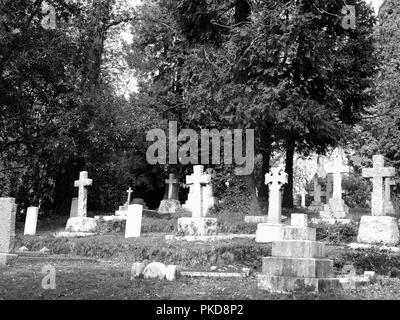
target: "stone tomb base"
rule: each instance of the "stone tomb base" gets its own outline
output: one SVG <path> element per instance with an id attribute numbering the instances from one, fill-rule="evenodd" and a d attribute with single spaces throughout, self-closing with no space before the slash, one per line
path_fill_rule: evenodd
<path id="1" fill-rule="evenodd" d="M 316 242 L 316 229 L 307 227 L 307 215 L 301 214 L 292 214 L 291 219 L 291 226 L 280 226 L 278 230 L 283 239 L 272 242 L 272 255 L 269 257 L 264 257 L 262 264 L 262 274 L 258 276 L 257 280 L 258 288 L 264 290 L 275 293 L 284 293 L 302 289 L 313 291 L 320 291 L 328 289 L 339 288 L 340 284 L 338 279 L 334 279 L 333 265 L 333 261 L 326 258 L 325 248 L 325 244 L 320 242 Z"/>
<path id="2" fill-rule="evenodd" d="M 65 231 L 71 233 L 77 232 L 78 233 L 92 233 L 96 232 L 97 226 L 96 220 L 94 218 L 80 217 L 74 217 L 76 218 L 72 218 L 68 219 Z"/>
<path id="3" fill-rule="evenodd" d="M 292 277 L 276 276 L 272 276 L 258 275 L 257 279 L 258 283 L 258 289 L 264 290 L 275 293 L 286 293 L 304 289 L 312 291 L 321 292 L 321 291 L 339 288 L 341 287 L 339 280 L 334 278 L 328 278 L 322 279 L 314 278 Z"/>
<path id="4" fill-rule="evenodd" d="M 186 236 L 212 236 L 217 234 L 217 218 L 205 218 L 207 217 L 201 218 L 185 217 L 178 219 L 178 223 L 177 236 L 181 237 Z"/>
<path id="5" fill-rule="evenodd" d="M 172 214 L 177 213 L 181 211 L 181 205 L 179 201 L 178 200 L 174 200 L 171 199 L 167 200 L 162 200 L 161 202 L 158 210 L 159 214 Z"/>
<path id="6" fill-rule="evenodd" d="M 390 245 L 395 245 L 399 243 L 399 233 L 398 222 L 397 218 L 392 217 L 388 216 L 362 216 L 358 233 L 357 241 L 360 243 L 375 244 L 380 243 Z"/>

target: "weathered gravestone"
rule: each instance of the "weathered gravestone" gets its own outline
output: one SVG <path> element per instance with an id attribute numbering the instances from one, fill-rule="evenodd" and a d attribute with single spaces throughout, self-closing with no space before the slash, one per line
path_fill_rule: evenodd
<path id="1" fill-rule="evenodd" d="M 334 166 L 327 168 L 327 173 L 333 174 L 333 189 L 332 198 L 329 199 L 324 207 L 324 210 L 319 212 L 322 219 L 344 219 L 349 212 L 349 208 L 344 202 L 342 198 L 342 173 L 349 173 L 349 167 L 342 164 L 342 158 L 340 154 L 334 159 Z"/>
<path id="2" fill-rule="evenodd" d="M 375 155 L 373 158 L 373 168 L 366 168 L 362 169 L 362 175 L 366 178 L 372 178 L 373 189 L 372 193 L 371 210 L 372 216 L 362 216 L 358 234 L 357 241 L 361 243 L 382 243 L 392 245 L 396 245 L 399 241 L 398 221 L 395 217 L 387 216 L 385 210 L 385 202 L 384 179 L 395 176 L 395 169 L 391 167 L 384 167 L 384 157 L 381 155 Z"/>
<path id="3" fill-rule="evenodd" d="M 307 240 L 311 240 L 315 234 L 315 229 L 314 231 L 310 228 L 306 228 L 295 226 L 286 226 L 282 224 L 281 211 L 282 200 L 281 195 L 282 186 L 288 182 L 288 177 L 282 168 L 272 168 L 270 173 L 265 174 L 265 184 L 268 185 L 269 191 L 269 198 L 268 219 L 268 223 L 261 223 L 257 225 L 256 238 L 256 242 L 260 242 L 262 243 L 283 240 L 287 240 L 301 238 Z"/>
<path id="4" fill-rule="evenodd" d="M 316 242 L 316 229 L 309 228 L 307 222 L 307 215 L 303 214 L 291 214 L 291 226 L 283 226 L 281 230 L 281 240 L 272 242 L 272 255 L 269 257 L 264 257 L 262 264 L 262 274 L 258 275 L 257 282 L 259 289 L 277 293 L 285 293 L 301 289 L 305 290 L 320 291 L 326 289 L 339 288 L 339 279 L 333 279 L 334 274 L 333 269 L 333 261 L 326 258 L 325 244 L 320 242 Z M 307 231 L 293 233 L 293 230 L 299 230 L 303 229 Z"/>
<path id="5" fill-rule="evenodd" d="M 80 173 L 79 180 L 75 181 L 74 186 L 79 188 L 78 195 L 78 204 L 77 217 L 69 218 L 66 227 L 66 231 L 73 233 L 75 232 L 80 233 L 90 233 L 95 232 L 97 226 L 95 219 L 87 217 L 87 191 L 86 187 L 91 186 L 93 182 L 92 179 L 88 179 L 88 172 L 84 171 Z"/>
<path id="6" fill-rule="evenodd" d="M 158 211 L 161 214 L 171 214 L 175 213 L 180 212 L 181 208 L 181 205 L 179 199 L 179 182 L 175 174 L 169 174 L 169 179 L 165 180 L 166 186 L 166 190 L 164 198 L 161 202 Z"/>
<path id="7" fill-rule="evenodd" d="M 396 212 L 394 206 L 394 205 L 391 199 L 391 186 L 392 186 L 396 185 L 395 181 L 394 181 L 390 178 L 385 178 L 385 190 L 384 209 L 385 215 L 392 216 L 396 216 Z"/>
<path id="8" fill-rule="evenodd" d="M 314 198 L 312 202 L 308 208 L 308 210 L 313 211 L 318 211 L 323 209 L 323 204 L 321 198 L 321 197 L 325 195 L 325 192 L 322 191 L 321 185 L 317 174 L 315 174 L 313 178 L 313 185 L 314 187 L 313 192 L 310 193 L 313 198 Z"/>
<path id="9" fill-rule="evenodd" d="M 301 190 L 300 194 L 301 198 L 301 206 L 302 208 L 306 208 L 306 195 L 308 194 L 305 188 L 303 187 Z"/>
<path id="10" fill-rule="evenodd" d="M 142 219 L 142 215 L 143 207 L 140 205 L 135 204 L 133 205 L 129 205 L 128 207 L 128 211 L 126 221 L 125 238 L 140 237 L 141 231 Z"/>
<path id="11" fill-rule="evenodd" d="M 0 266 L 4 266 L 8 262 L 17 256 L 9 253 L 13 250 L 14 245 L 15 233 L 16 203 L 14 198 L 0 198 Z"/>
<path id="12" fill-rule="evenodd" d="M 71 201 L 70 214 L 70 218 L 73 218 L 78 216 L 78 197 L 74 197 L 74 199 L 73 197 Z"/>
<path id="13" fill-rule="evenodd" d="M 25 223 L 24 234 L 25 235 L 35 235 L 37 226 L 38 214 L 39 208 L 37 207 L 29 207 L 27 210 Z"/>
<path id="14" fill-rule="evenodd" d="M 205 202 L 204 185 L 211 183 L 211 176 L 208 174 L 204 174 L 204 166 L 198 165 L 193 167 L 193 174 L 186 177 L 186 184 L 192 185 L 193 190 L 190 201 L 191 205 L 190 209 L 192 214 L 192 218 L 182 218 L 178 219 L 178 229 L 177 234 L 180 236 L 192 236 L 215 235 L 217 230 L 217 219 L 213 218 L 208 218 L 206 217 L 208 209 L 205 203 L 209 203 L 207 199 Z"/>

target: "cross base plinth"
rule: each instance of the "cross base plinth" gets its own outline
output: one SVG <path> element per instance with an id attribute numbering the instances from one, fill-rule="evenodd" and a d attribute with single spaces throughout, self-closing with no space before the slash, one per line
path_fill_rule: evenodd
<path id="1" fill-rule="evenodd" d="M 357 241 L 360 243 L 372 244 L 376 244 L 381 243 L 389 245 L 397 245 L 399 242 L 399 236 L 398 219 L 393 217 L 387 216 L 362 216 L 358 233 Z"/>
<path id="2" fill-rule="evenodd" d="M 96 220 L 94 218 L 80 217 L 74 217 L 76 218 L 72 218 L 68 219 L 65 231 L 71 233 L 77 232 L 78 233 L 92 233 L 96 232 L 97 226 Z"/>
<path id="3" fill-rule="evenodd" d="M 284 240 L 311 240 L 311 241 L 316 239 L 316 229 L 311 228 L 307 227 L 297 226 L 291 226 L 280 224 L 261 223 L 257 225 L 256 238 L 256 242 L 261 243 L 265 243 Z"/>
<path id="4" fill-rule="evenodd" d="M 180 202 L 178 200 L 168 199 L 166 200 L 162 200 L 159 207 L 158 212 L 160 214 L 172 214 L 181 212 L 182 209 L 181 206 Z"/>
<path id="5" fill-rule="evenodd" d="M 178 219 L 178 223 L 177 236 L 181 237 L 184 236 L 212 236 L 217 234 L 217 218 L 201 218 L 185 217 Z"/>
<path id="6" fill-rule="evenodd" d="M 0 253 L 0 267 L 5 266 L 10 262 L 18 257 L 19 256 L 15 254 L 5 253 Z"/>

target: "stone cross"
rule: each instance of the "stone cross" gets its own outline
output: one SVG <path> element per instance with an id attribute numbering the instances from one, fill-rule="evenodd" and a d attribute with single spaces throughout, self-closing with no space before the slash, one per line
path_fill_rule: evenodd
<path id="1" fill-rule="evenodd" d="M 333 179 L 332 174 L 328 173 L 326 177 L 326 194 L 325 192 L 327 203 L 329 199 L 332 198 L 332 185 Z"/>
<path id="2" fill-rule="evenodd" d="M 300 194 L 301 196 L 301 207 L 305 208 L 306 206 L 306 198 L 307 192 L 304 187 L 301 190 Z"/>
<path id="3" fill-rule="evenodd" d="M 87 191 L 86 186 L 91 186 L 93 181 L 92 179 L 88 179 L 88 173 L 87 171 L 84 171 L 80 172 L 79 180 L 75 181 L 74 186 L 79 188 L 78 195 L 78 209 L 77 216 L 80 217 L 86 217 L 87 215 Z"/>
<path id="4" fill-rule="evenodd" d="M 179 182 L 177 178 L 176 180 L 175 174 L 169 174 L 169 179 L 165 180 L 165 182 L 168 186 L 168 198 L 166 199 L 170 199 L 179 200 L 177 199 L 178 197 L 176 190 L 178 189 L 174 187 L 177 187 Z"/>
<path id="5" fill-rule="evenodd" d="M 385 215 L 384 208 L 384 190 L 383 179 L 386 178 L 395 176 L 395 168 L 391 167 L 384 167 L 384 159 L 383 155 L 373 155 L 373 168 L 366 168 L 362 169 L 362 176 L 365 178 L 372 178 L 373 188 L 372 195 L 371 208 L 372 216 L 381 216 Z"/>
<path id="6" fill-rule="evenodd" d="M 314 203 L 321 203 L 321 195 L 322 197 L 325 193 L 321 190 L 321 186 L 319 183 L 317 174 L 315 174 L 313 178 L 314 191 L 312 192 L 311 193 L 311 194 L 314 198 Z"/>
<path id="7" fill-rule="evenodd" d="M 284 184 L 288 183 L 288 175 L 283 169 L 279 168 L 272 168 L 270 172 L 265 175 L 265 183 L 269 189 L 269 200 L 268 219 L 268 223 L 275 224 L 281 224 L 281 207 L 282 203 L 281 194 L 281 189 Z"/>
<path id="8" fill-rule="evenodd" d="M 347 166 L 343 166 L 342 163 L 342 157 L 339 155 L 335 158 L 333 167 L 329 167 L 327 170 L 328 175 L 329 174 L 333 174 L 333 191 L 332 198 L 335 199 L 342 199 L 342 178 L 341 174 L 344 173 L 349 173 L 349 167 Z"/>
<path id="9" fill-rule="evenodd" d="M 132 188 L 130 186 L 129 189 L 127 191 L 128 195 L 126 205 L 129 205 L 131 201 L 131 195 L 133 192 Z"/>
<path id="10" fill-rule="evenodd" d="M 211 176 L 203 174 L 204 172 L 204 167 L 201 165 L 193 166 L 193 174 L 186 177 L 186 184 L 193 186 L 193 202 L 191 203 L 192 207 L 192 217 L 195 218 L 205 217 L 206 213 L 203 209 L 203 194 L 202 185 L 207 184 L 211 182 Z"/>

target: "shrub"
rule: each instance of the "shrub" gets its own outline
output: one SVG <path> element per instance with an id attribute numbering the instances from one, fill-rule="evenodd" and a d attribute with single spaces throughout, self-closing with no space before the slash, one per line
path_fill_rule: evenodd
<path id="1" fill-rule="evenodd" d="M 350 224 L 336 224 L 332 225 L 328 224 L 320 224 L 316 226 L 316 235 L 317 241 L 322 241 L 327 242 L 331 244 L 339 244 L 343 243 L 347 244 L 348 243 L 355 242 L 357 237 L 358 231 L 358 224 L 352 221 Z"/>
<path id="2" fill-rule="evenodd" d="M 400 268 L 400 255 L 393 253 L 381 250 L 377 248 L 369 248 L 371 249 L 353 250 L 347 250 L 334 258 L 334 267 L 340 270 L 346 265 L 353 264 L 356 270 L 357 274 L 363 274 L 364 271 L 374 271 L 381 275 L 389 275 L 392 270 Z"/>

